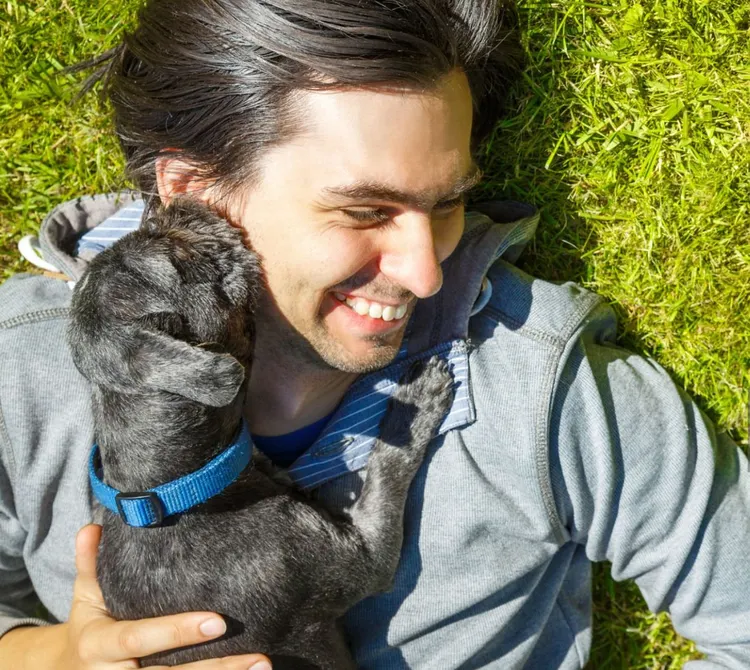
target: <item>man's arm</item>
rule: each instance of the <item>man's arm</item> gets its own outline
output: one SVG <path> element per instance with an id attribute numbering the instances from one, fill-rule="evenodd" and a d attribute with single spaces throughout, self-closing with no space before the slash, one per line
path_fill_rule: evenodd
<path id="1" fill-rule="evenodd" d="M 39 603 L 26 570 L 23 557 L 23 546 L 26 538 L 26 534 L 16 515 L 11 478 L 14 461 L 3 432 L 4 425 L 0 416 L 0 639 L 8 631 L 18 626 L 45 625 L 45 621 L 33 615 Z"/>
<path id="2" fill-rule="evenodd" d="M 26 670 L 26 668 L 57 667 L 67 637 L 63 625 L 49 626 L 46 621 L 32 615 L 40 604 L 32 585 L 24 563 L 23 550 L 26 534 L 16 514 L 11 479 L 14 466 L 14 460 L 3 431 L 4 425 L 0 416 L 0 670 Z"/>
<path id="3" fill-rule="evenodd" d="M 30 670 L 34 668 L 58 668 L 67 637 L 65 623 L 41 628 L 33 627 L 15 627 L 0 638 L 0 670 Z"/>
<path id="4" fill-rule="evenodd" d="M 651 611 L 669 610 L 676 631 L 695 642 L 708 659 L 686 663 L 689 668 L 750 668 L 750 470 L 746 456 L 726 435 L 719 434 L 684 391 L 678 388 L 660 365 L 612 345 L 615 328 L 612 310 L 600 306 L 590 317 L 568 349 L 558 371 L 550 428 L 550 467 L 557 508 L 572 540 L 585 546 L 590 561 L 610 560 L 614 580 L 635 579 Z"/>

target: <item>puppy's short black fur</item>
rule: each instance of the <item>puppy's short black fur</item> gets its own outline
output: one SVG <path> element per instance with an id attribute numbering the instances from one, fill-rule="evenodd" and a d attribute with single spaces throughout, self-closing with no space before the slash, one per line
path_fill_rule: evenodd
<path id="1" fill-rule="evenodd" d="M 337 669 L 355 667 L 335 620 L 360 599 L 390 587 L 398 562 L 403 532 L 403 513 L 408 488 L 430 441 L 451 403 L 451 377 L 444 362 L 436 358 L 410 368 L 391 402 L 370 458 L 363 493 L 346 517 L 330 512 L 280 481 L 264 457 L 255 451 L 251 464 L 225 492 L 158 528 L 134 529 L 106 510 L 97 572 L 108 609 L 117 619 L 134 619 L 198 610 L 221 612 L 230 624 L 228 634 L 218 641 L 149 657 L 142 664 L 172 664 L 248 652 L 263 652 L 271 656 L 275 667 Z M 199 469 L 232 442 L 240 425 L 253 346 L 253 309 L 262 281 L 257 257 L 243 245 L 240 233 L 200 204 L 178 200 L 169 207 L 157 209 L 140 227 L 94 259 L 74 293 L 69 339 L 76 366 L 92 384 L 92 404 L 105 482 L 121 491 L 143 491 Z"/>

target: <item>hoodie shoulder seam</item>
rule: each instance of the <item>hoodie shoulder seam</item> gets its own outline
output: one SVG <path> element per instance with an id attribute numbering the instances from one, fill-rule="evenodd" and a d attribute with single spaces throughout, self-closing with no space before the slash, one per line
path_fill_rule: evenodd
<path id="1" fill-rule="evenodd" d="M 557 540 L 561 545 L 568 540 L 567 534 L 554 498 L 550 467 L 550 433 L 551 415 L 557 390 L 557 375 L 569 344 L 578 334 L 591 314 L 607 302 L 600 295 L 587 291 L 578 297 L 577 304 L 560 330 L 559 337 L 564 343 L 549 360 L 546 367 L 544 384 L 545 390 L 544 396 L 545 400 L 537 417 L 536 434 L 536 457 L 537 475 L 541 490 L 542 500 Z"/>
<path id="2" fill-rule="evenodd" d="M 515 330 L 527 337 L 537 340 L 552 347 L 557 350 L 561 350 L 565 346 L 565 341 L 563 337 L 554 335 L 528 326 L 502 310 L 492 305 L 489 305 L 481 312 L 492 318 L 496 323 L 504 323 L 513 326 Z"/>

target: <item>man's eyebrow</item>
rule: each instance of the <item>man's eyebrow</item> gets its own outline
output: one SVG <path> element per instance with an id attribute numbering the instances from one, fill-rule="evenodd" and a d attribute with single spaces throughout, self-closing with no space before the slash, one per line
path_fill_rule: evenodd
<path id="1" fill-rule="evenodd" d="M 405 192 L 377 182 L 361 181 L 346 186 L 325 188 L 322 193 L 327 196 L 335 196 L 353 200 L 377 200 L 388 201 L 411 206 L 422 209 L 428 209 L 434 205 L 434 197 L 432 193 L 424 192 Z M 479 167 L 474 162 L 468 173 L 458 180 L 451 191 L 439 198 L 438 202 L 446 202 L 457 199 L 481 181 L 483 174 Z"/>

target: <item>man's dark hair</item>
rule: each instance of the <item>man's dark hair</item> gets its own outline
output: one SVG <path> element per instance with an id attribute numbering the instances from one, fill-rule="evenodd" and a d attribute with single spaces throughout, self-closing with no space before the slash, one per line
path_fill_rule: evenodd
<path id="1" fill-rule="evenodd" d="M 456 67 L 464 70 L 469 78 L 475 109 L 473 140 L 476 147 L 488 136 L 501 112 L 522 59 L 513 6 L 503 0 L 150 0 L 140 9 L 137 26 L 112 53 L 106 72 L 106 93 L 114 106 L 115 126 L 126 156 L 128 174 L 145 194 L 155 194 L 155 159 L 166 153 L 194 164 L 203 177 L 228 191 L 252 181 L 262 150 L 289 139 L 300 127 L 301 119 L 294 107 L 294 94 L 301 89 L 341 88 L 392 84 L 426 90 Z"/>

